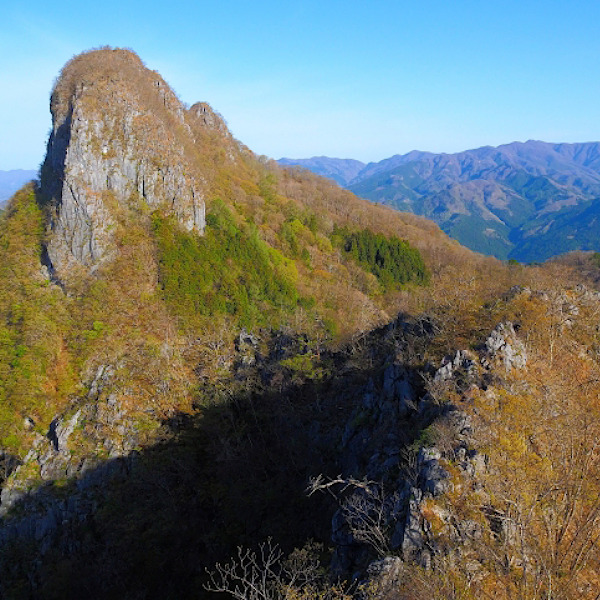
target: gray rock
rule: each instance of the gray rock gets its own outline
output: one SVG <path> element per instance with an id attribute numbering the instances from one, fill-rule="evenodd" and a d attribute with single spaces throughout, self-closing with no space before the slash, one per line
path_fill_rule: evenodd
<path id="1" fill-rule="evenodd" d="M 387 400 L 391 399 L 393 397 L 394 393 L 395 382 L 397 377 L 397 365 L 392 364 L 385 368 L 383 379 L 383 398 Z"/>
<path id="2" fill-rule="evenodd" d="M 398 418 L 403 419 L 407 418 L 411 413 L 415 411 L 415 393 L 408 374 L 405 368 L 398 363 L 394 363 L 385 368 L 383 379 L 383 388 L 379 403 L 381 411 L 388 413 L 382 418 L 390 418 L 389 411 L 395 411 Z"/>
<path id="3" fill-rule="evenodd" d="M 444 362 L 437 370 L 434 375 L 434 382 L 446 381 L 452 378 L 454 371 L 454 367 L 452 361 L 448 360 Z"/>
<path id="4" fill-rule="evenodd" d="M 460 370 L 464 372 L 468 377 L 472 378 L 475 373 L 475 362 L 471 354 L 460 349 L 453 357 L 445 357 L 440 368 L 434 373 L 434 382 L 438 383 L 450 380 L 454 378 L 456 372 Z"/>
<path id="5" fill-rule="evenodd" d="M 349 546 L 355 543 L 354 539 L 349 529 L 348 525 L 343 512 L 340 508 L 335 513 L 332 519 L 332 537 L 331 535 L 332 542 L 338 546 Z"/>
<path id="6" fill-rule="evenodd" d="M 99 365 L 96 372 L 95 376 L 90 385 L 88 393 L 88 398 L 91 400 L 96 400 L 114 373 L 114 369 L 108 365 Z"/>
<path id="7" fill-rule="evenodd" d="M 140 81 L 146 82 L 146 94 L 155 96 L 149 100 L 164 105 L 164 111 L 148 111 L 147 100 L 117 69 L 111 79 L 100 84 L 79 82 L 69 85 L 58 82 L 52 97 L 51 108 L 53 123 L 41 177 L 42 190 L 52 208 L 47 251 L 52 270 L 59 274 L 77 264 L 93 269 L 117 252 L 112 239 L 120 210 L 135 209 L 140 201 L 152 209 L 161 208 L 166 212 L 175 215 L 185 228 L 203 233 L 205 225 L 204 181 L 195 176 L 183 148 L 176 144 L 172 132 L 175 127 L 193 143 L 193 137 L 180 102 L 163 81 L 156 79 L 154 87 L 148 86 L 148 79 L 155 76 L 123 53 L 124 69 L 138 69 Z"/>
<path id="8" fill-rule="evenodd" d="M 378 597 L 383 597 L 386 592 L 396 589 L 401 583 L 402 574 L 404 570 L 404 564 L 401 558 L 393 556 L 387 556 L 381 559 L 370 563 L 367 569 L 367 573 L 370 579 L 377 581 L 377 585 Z"/>
<path id="9" fill-rule="evenodd" d="M 437 448 L 421 448 L 417 459 L 417 463 L 419 470 L 419 478 L 421 482 L 421 487 L 424 491 L 429 493 L 434 496 L 438 496 L 446 492 L 451 488 L 450 475 L 447 470 L 440 465 L 441 453 Z"/>
<path id="10" fill-rule="evenodd" d="M 423 530 L 420 506 L 422 499 L 422 491 L 416 487 L 411 490 L 411 496 L 408 503 L 408 508 L 406 520 L 403 527 L 401 549 L 404 560 L 415 560 L 419 558 L 425 545 L 425 534 Z"/>
<path id="11" fill-rule="evenodd" d="M 527 362 L 527 353 L 524 345 L 522 341 L 518 339 L 513 326 L 511 322 L 500 323 L 485 341 L 485 350 L 487 355 L 491 360 L 500 362 L 508 372 L 513 369 L 521 369 L 525 367 Z"/>
<path id="12" fill-rule="evenodd" d="M 239 355 L 239 363 L 243 366 L 251 366 L 256 364 L 256 357 L 258 349 L 259 340 L 254 335 L 250 333 L 244 328 L 243 328 L 235 341 L 235 348 Z"/>
<path id="13" fill-rule="evenodd" d="M 22 500 L 27 495 L 27 491 L 21 488 L 4 486 L 0 494 L 0 518 L 5 516 L 13 505 Z"/>

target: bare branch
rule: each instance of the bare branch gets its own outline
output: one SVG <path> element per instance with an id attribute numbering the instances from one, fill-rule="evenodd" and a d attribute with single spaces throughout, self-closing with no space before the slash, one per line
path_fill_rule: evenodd
<path id="1" fill-rule="evenodd" d="M 356 489 L 360 488 L 368 491 L 372 486 L 376 485 L 376 482 L 367 480 L 359 480 L 352 478 L 342 478 L 341 474 L 334 479 L 327 480 L 321 473 L 319 475 L 310 479 L 306 491 L 309 497 L 318 491 L 327 491 L 333 495 L 336 499 L 347 490 L 351 488 Z M 337 486 L 341 486 L 340 487 L 335 494 L 332 489 Z"/>
<path id="2" fill-rule="evenodd" d="M 238 547 L 237 558 L 225 564 L 217 563 L 214 571 L 206 570 L 210 581 L 204 585 L 206 591 L 227 593 L 239 600 L 275 600 L 280 597 L 279 591 L 283 585 L 280 565 L 283 554 L 277 545 L 273 545 L 270 538 L 267 542 L 260 544 L 258 553 Z"/>

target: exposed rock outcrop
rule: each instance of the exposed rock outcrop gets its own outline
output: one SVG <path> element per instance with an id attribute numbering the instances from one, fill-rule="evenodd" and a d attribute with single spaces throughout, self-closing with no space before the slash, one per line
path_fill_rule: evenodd
<path id="1" fill-rule="evenodd" d="M 45 436 L 37 434 L 31 449 L 4 484 L 0 496 L 0 517 L 5 517 L 17 503 L 27 502 L 27 497 L 33 492 L 39 496 L 39 488 L 46 483 L 71 479 L 77 481 L 93 467 L 97 473 L 96 477 L 100 480 L 105 476 L 109 477 L 117 467 L 113 466 L 98 470 L 102 462 L 101 456 L 111 459 L 120 459 L 131 454 L 138 440 L 138 435 L 132 419 L 121 406 L 117 396 L 111 389 L 114 370 L 110 365 L 100 365 L 89 385 L 89 391 L 67 413 L 55 416 Z M 95 449 L 94 455 L 81 455 L 79 445 Z M 76 488 L 83 487 L 84 483 L 77 483 Z M 49 493 L 48 501 L 55 497 Z"/>
<path id="2" fill-rule="evenodd" d="M 188 229 L 203 232 L 205 224 L 205 180 L 197 170 L 196 143 L 189 121 L 197 121 L 198 107 L 190 115 L 159 74 L 146 69 L 138 57 L 130 51 L 118 49 L 102 49 L 75 57 L 64 69 L 54 88 L 51 99 L 52 127 L 41 177 L 42 191 L 51 208 L 50 236 L 47 251 L 52 268 L 60 275 L 77 263 L 92 269 L 114 253 L 114 230 L 128 210 L 153 209 L 160 208 L 176 217 Z M 206 127 L 227 129 L 217 118 L 207 105 L 201 105 Z"/>
<path id="3" fill-rule="evenodd" d="M 201 124 L 210 129 L 219 133 L 226 138 L 231 140 L 232 137 L 222 116 L 218 113 L 206 102 L 198 102 L 190 107 L 189 111 Z"/>
<path id="4" fill-rule="evenodd" d="M 115 483 L 130 478 L 137 464 L 136 448 L 144 434 L 140 430 L 140 424 L 123 406 L 115 389 L 115 367 L 108 365 L 99 365 L 88 385 L 88 392 L 76 401 L 69 411 L 55 417 L 45 435 L 37 434 L 31 449 L 21 463 L 13 463 L 13 471 L 3 484 L 0 496 L 0 546 L 6 548 L 16 543 L 34 544 L 40 561 L 51 551 L 63 552 L 68 555 L 76 553 L 84 542 L 78 532 L 83 527 L 90 527 L 98 509 Z M 0 571 L 10 570 L 11 552 L 0 555 Z"/>
<path id="5" fill-rule="evenodd" d="M 525 368 L 527 359 L 526 349 L 510 321 L 499 324 L 486 339 L 479 352 L 457 351 L 455 355 L 446 358 L 430 378 L 429 390 L 418 389 L 419 374 L 410 372 L 398 362 L 391 363 L 382 373 L 379 382 L 371 379 L 365 387 L 362 400 L 346 427 L 342 440 L 346 476 L 340 508 L 332 519 L 332 539 L 336 547 L 332 570 L 339 575 L 365 576 L 395 580 L 401 566 L 398 558 L 390 558 L 390 554 L 400 555 L 402 561 L 430 568 L 437 558 L 449 552 L 464 552 L 484 536 L 482 521 L 454 513 L 444 498 L 450 494 L 474 493 L 484 506 L 489 501 L 480 480 L 487 469 L 487 459 L 480 449 L 472 418 L 463 403 L 468 403 L 474 393 L 484 393 L 492 368 L 499 374 Z M 374 555 L 383 559 L 367 565 Z"/>
<path id="6" fill-rule="evenodd" d="M 525 367 L 527 363 L 527 353 L 523 342 L 517 338 L 513 324 L 508 322 L 497 325 L 485 342 L 485 347 L 490 360 L 502 363 L 506 371 L 513 369 L 521 369 Z"/>

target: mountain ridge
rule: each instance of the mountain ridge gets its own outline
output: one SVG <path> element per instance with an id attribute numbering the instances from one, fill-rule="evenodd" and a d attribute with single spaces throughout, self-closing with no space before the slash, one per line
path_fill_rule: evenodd
<path id="1" fill-rule="evenodd" d="M 526 142 L 515 142 L 495 147 L 488 146 L 452 154 L 437 154 L 413 152 L 363 166 L 358 173 L 344 180 L 344 185 L 359 195 L 373 201 L 432 218 L 448 233 L 472 249 L 503 258 L 514 258 L 527 262 L 546 259 L 561 252 L 576 250 L 599 250 L 600 246 L 592 241 L 592 235 L 586 235 L 580 243 L 572 233 L 574 218 L 579 210 L 600 198 L 600 143 L 552 143 L 530 140 Z M 540 231 L 550 231 L 556 243 L 552 249 L 542 240 L 539 247 L 535 248 L 535 234 Z M 316 168 L 314 158 L 310 162 L 297 161 L 300 166 Z M 336 164 L 331 158 L 326 165 Z M 324 163 L 320 171 L 326 175 Z"/>
<path id="2" fill-rule="evenodd" d="M 38 174 L 36 170 L 24 169 L 11 169 L 13 170 L 0 171 L 0 207 L 20 188 L 28 181 L 35 179 Z"/>
<path id="3" fill-rule="evenodd" d="M 535 267 L 517 266 L 472 252 L 446 236 L 432 220 L 371 203 L 306 170 L 283 169 L 234 140 L 219 115 L 204 102 L 186 108 L 171 89 L 131 51 L 105 47 L 79 55 L 65 66 L 52 94 L 52 130 L 40 180 L 17 191 L 0 217 L 0 597 L 19 599 L 213 598 L 215 593 L 267 600 L 381 600 L 513 598 L 596 598 L 600 571 L 596 550 L 600 532 L 600 403 L 598 331 L 600 265 L 597 256 L 575 254 Z"/>

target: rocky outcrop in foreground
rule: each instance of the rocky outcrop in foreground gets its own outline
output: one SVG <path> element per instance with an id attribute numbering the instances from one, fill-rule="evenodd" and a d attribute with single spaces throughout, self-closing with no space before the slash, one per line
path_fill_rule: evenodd
<path id="1" fill-rule="evenodd" d="M 468 351 L 458 351 L 455 356 L 446 358 L 431 376 L 427 393 L 419 395 L 419 374 L 410 372 L 400 363 L 394 362 L 385 369 L 379 382 L 371 378 L 364 391 L 362 400 L 348 423 L 342 440 L 346 477 L 339 480 L 341 506 L 332 519 L 332 540 L 336 548 L 332 571 L 340 576 L 368 577 L 388 581 L 406 563 L 415 563 L 427 569 L 432 567 L 436 559 L 451 552 L 462 552 L 485 535 L 483 522 L 452 513 L 444 499 L 459 489 L 468 489 L 478 496 L 482 505 L 490 502 L 479 479 L 487 467 L 486 455 L 480 452 L 477 434 L 471 417 L 461 404 L 468 401 L 475 391 L 491 393 L 486 383 L 495 367 L 495 373 L 507 373 L 527 367 L 527 353 L 511 322 L 499 323 L 484 342 L 478 354 Z M 372 563 L 373 555 L 382 557 Z"/>

